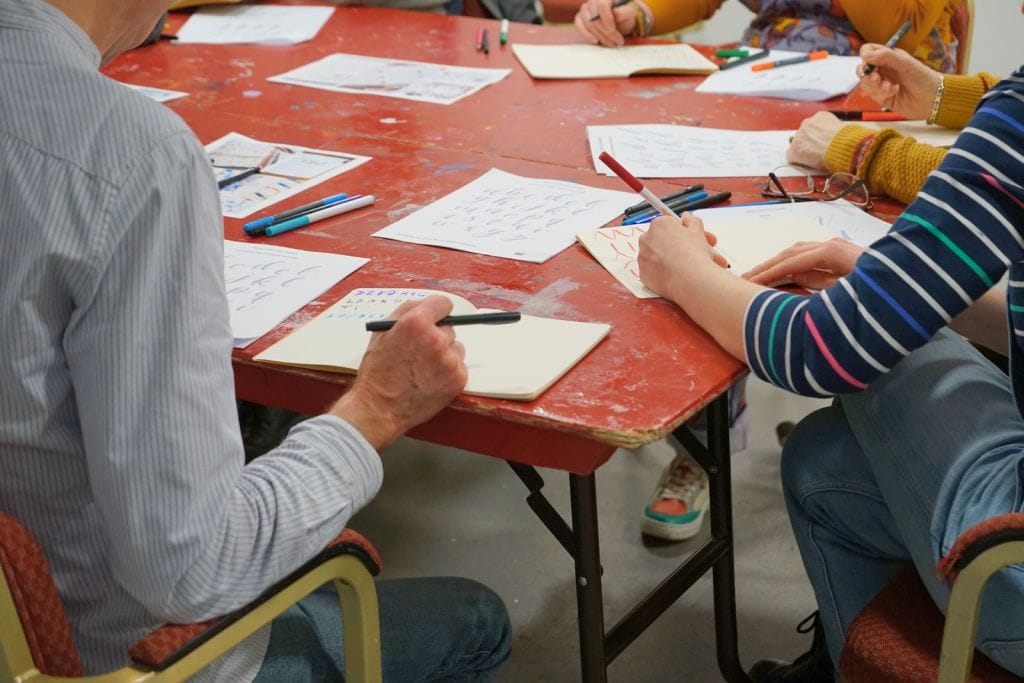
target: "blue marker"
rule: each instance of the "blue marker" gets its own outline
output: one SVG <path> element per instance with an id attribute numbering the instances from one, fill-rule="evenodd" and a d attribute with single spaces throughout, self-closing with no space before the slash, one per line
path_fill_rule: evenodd
<path id="1" fill-rule="evenodd" d="M 627 217 L 623 220 L 622 225 L 629 225 L 650 222 L 662 214 L 654 208 L 648 210 L 635 213 Z M 685 207 L 693 202 L 705 199 L 709 195 L 704 191 L 699 191 L 690 194 L 668 203 L 668 207 L 674 210 L 678 210 Z"/>
<path id="2" fill-rule="evenodd" d="M 243 229 L 248 234 L 258 234 L 263 232 L 263 229 L 277 223 L 300 216 L 326 206 L 338 203 L 349 196 L 344 193 L 340 193 L 300 206 L 278 214 L 266 217 L 244 224 Z"/>
<path id="3" fill-rule="evenodd" d="M 267 236 L 272 236 L 311 224 L 318 221 L 371 205 L 375 202 L 375 195 L 356 195 L 316 211 L 293 218 L 267 227 L 263 233 Z"/>

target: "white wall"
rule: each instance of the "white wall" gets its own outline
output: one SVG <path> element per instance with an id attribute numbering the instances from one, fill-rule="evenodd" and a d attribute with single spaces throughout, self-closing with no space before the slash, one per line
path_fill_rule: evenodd
<path id="1" fill-rule="evenodd" d="M 1021 13 L 1021 0 L 975 0 L 975 22 L 969 66 L 969 72 L 986 71 L 999 75 L 1007 75 L 1024 63 L 1024 48 L 1022 44 L 1024 36 L 1024 17 Z M 684 40 L 694 43 L 717 44 L 736 40 L 750 20 L 751 14 L 738 0 L 725 3 L 711 20 L 703 23 L 698 29 L 684 32 Z"/>

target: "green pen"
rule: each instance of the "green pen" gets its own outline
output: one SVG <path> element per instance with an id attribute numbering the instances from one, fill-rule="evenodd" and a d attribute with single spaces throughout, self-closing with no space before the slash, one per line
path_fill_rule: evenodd
<path id="1" fill-rule="evenodd" d="M 716 51 L 716 57 L 720 58 L 745 57 L 749 56 L 749 51 L 745 49 L 720 49 Z"/>
<path id="2" fill-rule="evenodd" d="M 504 45 L 508 42 L 509 23 L 509 19 L 502 19 L 500 26 L 500 32 L 499 39 L 500 45 Z"/>

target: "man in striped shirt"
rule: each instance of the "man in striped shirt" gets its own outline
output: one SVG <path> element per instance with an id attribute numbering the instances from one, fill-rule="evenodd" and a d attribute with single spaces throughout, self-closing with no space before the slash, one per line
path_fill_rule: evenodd
<path id="1" fill-rule="evenodd" d="M 318 553 L 374 495 L 382 482 L 380 448 L 445 406 L 465 385 L 464 351 L 449 329 L 434 325 L 451 307 L 437 298 L 399 310 L 399 323 L 372 341 L 356 383 L 327 413 L 297 426 L 277 449 L 244 467 L 230 360 L 232 342 L 223 275 L 223 228 L 213 171 L 200 143 L 176 114 L 98 73 L 97 67 L 143 39 L 169 4 L 168 0 L 0 0 L 0 367 L 0 509 L 17 517 L 38 538 L 51 569 L 87 674 L 124 666 L 129 644 L 164 622 L 193 623 L 239 608 Z M 508 617 L 499 598 L 483 586 L 462 579 L 424 579 L 378 582 L 385 676 L 393 680 L 490 680 L 509 651 Z M 206 669 L 204 678 L 230 681 L 338 679 L 342 642 L 336 596 L 317 592 Z"/>
<path id="2" fill-rule="evenodd" d="M 1024 511 L 1024 372 L 1021 365 L 1024 308 L 1024 69 L 991 88 L 958 140 L 889 233 L 863 252 L 839 242 L 798 246 L 742 279 L 714 265 L 699 219 L 657 219 L 641 242 L 639 261 L 643 283 L 676 303 L 763 380 L 810 397 L 840 395 L 833 405 L 806 418 L 788 439 L 783 456 L 783 483 L 794 529 L 818 602 L 829 653 L 837 662 L 846 630 L 855 615 L 904 566 L 912 562 L 937 605 L 944 610 L 950 589 L 931 570 L 964 530 L 997 514 Z M 977 645 L 993 661 L 1019 675 L 1024 674 L 1024 572 L 1016 565 L 999 572 L 986 588 Z M 948 328 L 1010 357 L 1010 377 L 1002 374 Z M 802 296 L 761 287 L 788 275 L 797 283 L 822 287 L 817 294 Z M 996 284 L 1008 273 L 1009 287 Z"/>

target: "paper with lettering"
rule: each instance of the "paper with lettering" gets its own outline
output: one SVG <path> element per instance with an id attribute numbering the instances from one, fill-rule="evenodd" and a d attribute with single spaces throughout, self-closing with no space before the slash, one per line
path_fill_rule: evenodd
<path id="1" fill-rule="evenodd" d="M 689 45 L 681 43 L 650 45 L 622 46 L 610 48 L 584 44 L 544 45 L 517 43 L 512 44 L 512 51 L 530 75 L 536 79 L 578 79 L 627 77 L 633 74 L 652 73 L 691 74 L 707 74 L 716 71 L 718 67 Z"/>
<path id="2" fill-rule="evenodd" d="M 733 273 L 740 275 L 799 241 L 824 241 L 836 235 L 865 247 L 889 230 L 889 224 L 842 200 L 822 202 L 804 202 L 770 205 L 738 206 L 701 210 L 694 213 L 703 220 L 706 229 L 715 234 L 718 239 L 717 248 L 729 262 Z M 649 224 L 611 226 L 579 233 L 577 239 L 611 275 L 638 298 L 653 298 L 658 296 L 641 283 L 637 261 L 639 237 L 649 228 Z"/>
<path id="3" fill-rule="evenodd" d="M 333 13 L 334 7 L 286 5 L 245 5 L 236 7 L 207 7 L 196 10 L 176 34 L 178 44 L 193 43 L 225 44 L 240 43 L 250 43 L 280 45 L 292 45 L 313 39 Z"/>
<path id="4" fill-rule="evenodd" d="M 441 104 L 451 104 L 505 78 L 512 70 L 506 69 L 465 67 L 397 59 L 390 59 L 336 53 L 316 61 L 267 79 L 269 81 L 332 91 L 366 95 L 376 95 Z"/>
<path id="5" fill-rule="evenodd" d="M 474 181 L 374 234 L 375 236 L 415 243 L 441 246 L 459 250 L 537 263 L 543 262 L 570 246 L 579 230 L 601 226 L 622 212 L 622 208 L 636 200 L 636 194 L 599 189 L 564 181 L 520 177 L 497 169 L 492 169 Z"/>
<path id="6" fill-rule="evenodd" d="M 272 143 L 255 140 L 237 133 L 229 134 L 207 145 L 206 149 L 218 180 L 230 177 L 249 167 L 260 167 L 261 171 L 220 189 L 222 212 L 225 217 L 242 218 L 357 167 L 371 159 L 366 156 L 278 143 Z"/>
<path id="7" fill-rule="evenodd" d="M 600 173 L 610 176 L 615 175 L 598 157 L 605 150 L 637 177 L 652 178 L 765 176 L 775 168 L 780 175 L 802 175 L 802 171 L 786 166 L 785 154 L 794 131 L 739 131 L 668 124 L 588 125 L 587 131 L 594 167 Z"/>
<path id="8" fill-rule="evenodd" d="M 465 393 L 514 400 L 533 400 L 570 369 L 607 335 L 610 328 L 607 324 L 567 321 L 524 315 L 519 322 L 502 325 L 467 325 L 455 327 L 456 338 L 465 346 L 468 382 Z M 398 305 L 409 300 L 420 300 L 431 294 L 445 295 L 454 302 L 452 314 L 477 313 L 476 307 L 464 298 L 451 294 L 429 290 L 397 288 L 362 288 L 351 292 L 316 318 L 256 356 L 257 361 L 353 373 L 359 366 L 372 334 L 364 330 L 366 321 L 388 318 Z"/>
<path id="9" fill-rule="evenodd" d="M 224 270 L 234 347 L 242 348 L 267 333 L 295 312 L 369 261 L 369 259 L 336 254 L 305 251 L 269 245 L 226 241 L 224 245 Z"/>
<path id="10" fill-rule="evenodd" d="M 721 70 L 709 76 L 697 87 L 695 92 L 769 97 L 807 101 L 820 101 L 851 92 L 859 81 L 855 70 L 860 61 L 860 57 L 831 55 L 827 58 L 755 72 L 750 67 L 755 64 L 801 56 L 805 53 L 772 49 L 767 57 L 726 70 Z"/>

